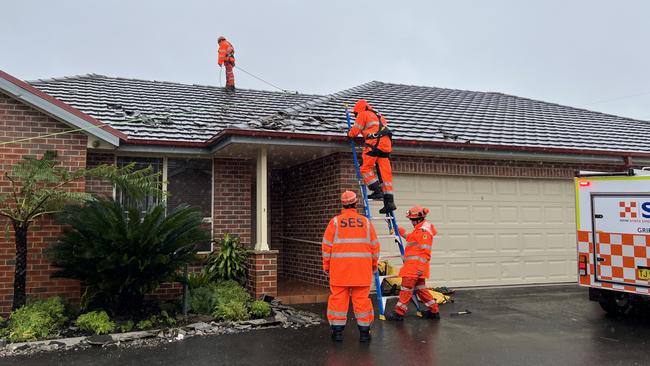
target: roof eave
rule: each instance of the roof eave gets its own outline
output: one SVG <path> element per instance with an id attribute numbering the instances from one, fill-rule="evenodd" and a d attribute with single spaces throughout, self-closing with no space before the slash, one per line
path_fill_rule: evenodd
<path id="1" fill-rule="evenodd" d="M 127 139 L 127 135 L 111 127 L 51 96 L 28 84 L 0 70 L 0 90 L 12 97 L 62 122 L 77 128 L 84 132 L 94 136 L 113 146 L 119 146 L 120 142 Z"/>

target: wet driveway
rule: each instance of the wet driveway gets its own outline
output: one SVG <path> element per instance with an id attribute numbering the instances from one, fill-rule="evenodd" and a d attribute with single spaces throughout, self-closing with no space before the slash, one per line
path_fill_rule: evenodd
<path id="1" fill-rule="evenodd" d="M 327 325 L 298 330 L 272 329 L 241 334 L 192 338 L 185 341 L 152 348 L 122 349 L 115 348 L 46 354 L 0 360 L 0 365 L 66 365 L 266 365 L 394 365 L 632 365 L 650 365 L 650 321 L 633 317 L 627 318 L 607 318 L 597 304 L 587 300 L 587 291 L 572 285 L 522 288 L 471 290 L 458 292 L 455 304 L 441 306 L 442 319 L 439 323 L 416 318 L 411 314 L 404 323 L 377 322 L 373 332 L 374 339 L 370 345 L 358 344 L 356 326 L 348 326 L 345 333 L 346 339 L 341 345 L 330 342 Z M 454 317 L 449 316 L 449 312 L 470 309 L 473 314 Z M 325 305 L 311 305 L 302 308 L 323 313 Z"/>

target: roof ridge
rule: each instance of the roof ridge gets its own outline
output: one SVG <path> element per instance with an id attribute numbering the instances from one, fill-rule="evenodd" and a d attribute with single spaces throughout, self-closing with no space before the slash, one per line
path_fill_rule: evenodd
<path id="1" fill-rule="evenodd" d="M 308 109 L 313 106 L 333 100 L 359 91 L 370 87 L 380 82 L 377 81 L 372 81 L 353 87 L 334 93 L 322 96 L 306 102 L 300 103 L 291 107 L 286 108 L 279 111 L 289 114 L 302 112 Z"/>
<path id="2" fill-rule="evenodd" d="M 29 80 L 26 82 L 33 84 L 62 81 L 67 80 L 91 78 L 99 78 L 111 80 L 129 81 L 133 82 L 152 83 L 181 86 L 190 86 L 213 89 L 220 89 L 224 87 L 214 85 L 190 83 L 185 83 L 172 81 L 156 80 L 137 78 L 114 76 L 109 76 L 100 74 L 90 73 L 91 74 L 86 74 L 58 77 L 54 77 L 45 79 Z M 243 88 L 238 88 L 236 90 L 268 93 L 278 94 L 278 95 L 282 94 L 312 96 L 322 96 L 319 94 L 300 93 L 298 92 L 283 92 L 271 90 Z"/>

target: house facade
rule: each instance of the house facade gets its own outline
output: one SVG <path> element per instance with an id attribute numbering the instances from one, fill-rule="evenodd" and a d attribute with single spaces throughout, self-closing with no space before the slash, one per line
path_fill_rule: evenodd
<path id="1" fill-rule="evenodd" d="M 346 126 L 345 105 L 364 97 L 384 115 L 395 133 L 392 159 L 399 224 L 407 224 L 402 212 L 417 203 L 430 208 L 430 219 L 438 228 L 431 264 L 431 284 L 454 286 L 516 285 L 575 281 L 576 271 L 573 176 L 576 170 L 618 171 L 634 167 L 650 166 L 650 142 L 638 132 L 649 126 L 646 122 L 496 93 L 487 93 L 373 82 L 327 96 L 293 94 L 239 89 L 234 95 L 216 87 L 115 78 L 93 75 L 25 82 L 0 73 L 0 143 L 74 129 L 79 131 L 0 146 L 0 168 L 5 171 L 25 155 L 39 155 L 48 150 L 59 150 L 63 165 L 73 167 L 135 163 L 162 171 L 164 189 L 169 192 L 168 208 L 184 202 L 201 208 L 214 240 L 227 232 L 235 234 L 254 252 L 249 261 L 249 289 L 256 295 L 276 295 L 279 276 L 327 286 L 327 279 L 321 268 L 320 238 L 329 219 L 339 211 L 339 194 L 346 189 L 359 191 L 349 146 L 343 137 Z M 60 234 L 60 227 L 45 219 L 31 233 L 29 255 L 28 292 L 39 296 L 62 295 L 72 298 L 80 296 L 78 282 L 49 279 L 52 270 L 41 251 Z M 0 310 L 10 308 L 14 257 L 13 238 L 0 238 L 2 280 Z M 125 199 L 104 181 L 88 180 L 73 188 Z M 387 239 L 382 242 L 382 253 L 396 253 L 397 247 Z M 169 284 L 158 295 L 175 295 L 179 288 Z M 211 243 L 199 243 L 200 251 L 212 251 Z M 157 204 L 158 197 L 149 197 L 147 204 Z M 8 186 L 0 177 L 0 191 Z"/>

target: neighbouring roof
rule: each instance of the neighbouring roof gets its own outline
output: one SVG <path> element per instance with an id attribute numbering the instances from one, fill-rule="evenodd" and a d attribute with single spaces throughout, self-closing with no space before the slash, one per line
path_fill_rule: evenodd
<path id="1" fill-rule="evenodd" d="M 189 142 L 205 142 L 226 128 L 255 128 L 261 126 L 260 118 L 274 113 L 293 105 L 316 98 L 318 96 L 246 89 L 239 89 L 233 94 L 220 87 L 182 84 L 178 83 L 118 78 L 92 74 L 88 75 L 31 81 L 29 83 L 46 93 L 103 122 L 128 135 L 129 139 Z M 269 129 L 292 130 L 276 124 L 268 124 Z"/>
<path id="2" fill-rule="evenodd" d="M 99 75 L 82 76 L 33 81 L 32 85 L 127 134 L 129 139 L 189 142 L 206 142 L 226 128 L 255 131 L 270 131 L 331 136 L 341 135 L 346 126 L 344 103 L 351 105 L 358 99 L 365 98 L 388 119 L 396 142 L 423 143 L 444 143 L 485 146 L 601 151 L 627 153 L 650 153 L 650 141 L 644 132 L 650 127 L 650 122 L 627 118 L 494 92 L 481 92 L 387 83 L 374 81 L 327 96 L 308 95 L 241 89 L 232 94 L 218 87 L 108 77 Z"/>

